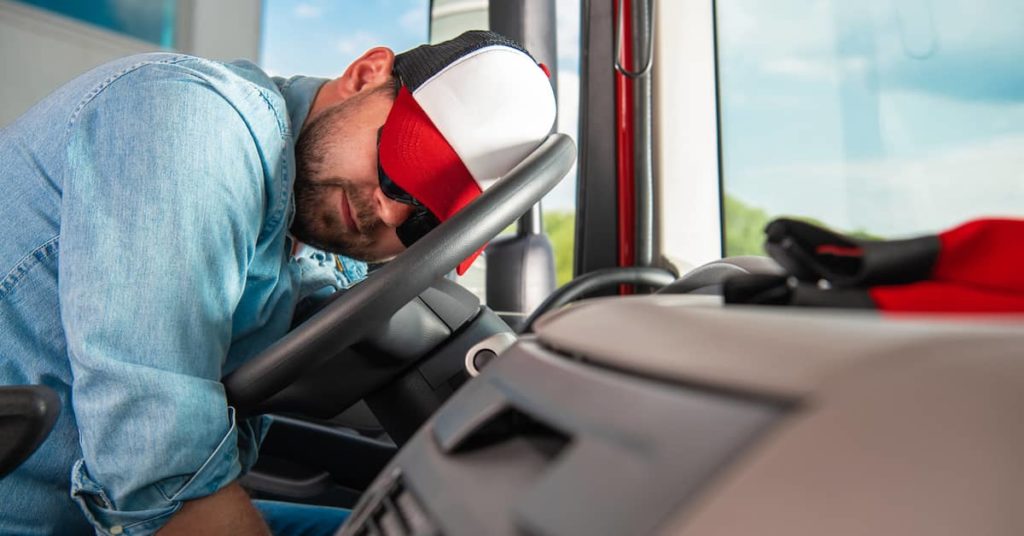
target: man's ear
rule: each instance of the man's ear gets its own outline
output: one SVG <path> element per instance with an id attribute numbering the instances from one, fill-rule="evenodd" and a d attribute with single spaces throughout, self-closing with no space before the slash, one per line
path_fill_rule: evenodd
<path id="1" fill-rule="evenodd" d="M 385 82 L 391 77 L 395 56 L 394 52 L 390 49 L 385 47 L 376 47 L 367 51 L 359 58 L 354 61 L 336 81 L 338 82 L 338 90 L 341 97 L 346 98 L 361 91 L 374 88 Z"/>

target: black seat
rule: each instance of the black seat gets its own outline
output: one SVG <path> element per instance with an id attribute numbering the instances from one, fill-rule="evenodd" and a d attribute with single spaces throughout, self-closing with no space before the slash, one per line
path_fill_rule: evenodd
<path id="1" fill-rule="evenodd" d="M 34 385 L 30 386 L 0 386 L 0 478 L 12 471 L 29 457 L 49 435 L 60 411 L 61 400 L 52 389 L 44 386 Z"/>

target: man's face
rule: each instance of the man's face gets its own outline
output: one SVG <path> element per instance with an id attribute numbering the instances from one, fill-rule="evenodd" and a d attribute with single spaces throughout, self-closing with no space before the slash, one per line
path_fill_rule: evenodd
<path id="1" fill-rule="evenodd" d="M 397 202 L 385 196 L 379 188 L 377 147 L 378 133 L 393 104 L 393 92 L 387 89 L 377 89 L 359 93 L 323 111 L 304 128 L 296 145 L 297 171 L 295 187 L 296 214 L 290 230 L 300 240 L 320 249 L 368 261 L 380 261 L 393 257 L 405 249 L 394 230 L 412 213 L 412 207 Z"/>

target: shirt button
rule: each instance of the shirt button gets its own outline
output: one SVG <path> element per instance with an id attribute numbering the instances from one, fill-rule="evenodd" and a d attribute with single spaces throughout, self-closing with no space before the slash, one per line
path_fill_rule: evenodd
<path id="1" fill-rule="evenodd" d="M 115 536 L 119 535 L 123 533 L 123 527 L 120 525 L 115 525 L 110 528 L 110 533 Z"/>

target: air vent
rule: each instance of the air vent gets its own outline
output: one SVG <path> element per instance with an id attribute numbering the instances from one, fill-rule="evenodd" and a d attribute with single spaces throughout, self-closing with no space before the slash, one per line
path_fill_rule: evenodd
<path id="1" fill-rule="evenodd" d="M 442 534 L 429 519 L 419 502 L 404 485 L 401 474 L 397 472 L 390 483 L 380 487 L 379 491 L 375 491 L 367 503 L 353 514 L 352 526 L 347 526 L 341 534 L 350 534 L 354 536 L 442 536 Z"/>

